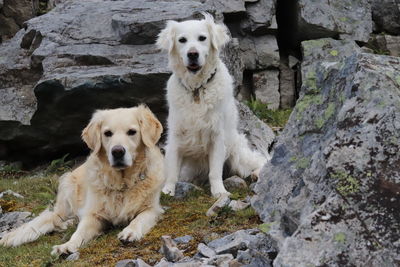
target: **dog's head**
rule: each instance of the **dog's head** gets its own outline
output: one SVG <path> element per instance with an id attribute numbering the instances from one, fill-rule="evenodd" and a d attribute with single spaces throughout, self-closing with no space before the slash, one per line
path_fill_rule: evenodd
<path id="1" fill-rule="evenodd" d="M 207 58 L 213 51 L 216 52 L 225 44 L 229 41 L 228 31 L 225 25 L 217 24 L 214 21 L 213 17 L 208 13 L 204 13 L 205 19 L 201 20 L 191 20 L 182 22 L 168 21 L 165 29 L 158 34 L 157 44 L 160 48 L 168 51 L 170 55 L 176 55 L 177 57 L 190 73 L 194 73 L 198 72 L 203 67 L 207 60 Z"/>
<path id="2" fill-rule="evenodd" d="M 99 110 L 95 112 L 90 122 L 82 133 L 82 138 L 94 154 L 104 153 L 110 165 L 117 169 L 123 169 L 131 167 L 140 149 L 144 147 L 150 148 L 155 146 L 159 139 L 163 129 L 161 124 L 149 109 L 143 105 L 133 108 L 123 108 L 108 110 Z"/>

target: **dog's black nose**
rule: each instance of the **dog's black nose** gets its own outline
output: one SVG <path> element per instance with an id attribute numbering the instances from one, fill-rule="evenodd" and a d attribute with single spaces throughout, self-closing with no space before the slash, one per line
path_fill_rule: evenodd
<path id="1" fill-rule="evenodd" d="M 191 52 L 193 51 L 189 52 L 188 53 L 187 55 L 190 60 L 197 60 L 199 56 L 199 53 L 197 52 Z"/>
<path id="2" fill-rule="evenodd" d="M 112 148 L 111 152 L 114 158 L 119 159 L 123 157 L 125 153 L 125 149 L 121 145 L 117 145 Z"/>

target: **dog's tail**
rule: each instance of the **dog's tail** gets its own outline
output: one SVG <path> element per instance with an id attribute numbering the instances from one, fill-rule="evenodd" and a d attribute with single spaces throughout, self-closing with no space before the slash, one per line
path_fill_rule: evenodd
<path id="1" fill-rule="evenodd" d="M 246 177 L 250 175 L 255 171 L 258 172 L 269 159 L 269 158 L 264 157 L 260 152 L 251 150 L 248 144 L 246 137 L 242 134 L 235 134 L 233 142 L 234 146 L 230 147 L 230 153 L 228 161 L 230 169 L 236 174 L 242 177 Z"/>
<path id="2" fill-rule="evenodd" d="M 58 190 L 60 191 L 57 197 L 57 201 L 53 211 L 47 209 L 40 214 L 40 215 L 29 222 L 24 224 L 18 228 L 4 235 L 0 241 L 0 245 L 11 247 L 15 247 L 20 245 L 26 243 L 34 241 L 44 234 L 57 230 L 65 230 L 69 225 L 73 223 L 73 220 L 66 220 L 70 217 L 71 209 L 68 200 L 68 192 L 62 190 Z M 64 175 L 61 179 L 60 187 L 62 186 L 65 176 L 70 175 L 70 173 Z"/>

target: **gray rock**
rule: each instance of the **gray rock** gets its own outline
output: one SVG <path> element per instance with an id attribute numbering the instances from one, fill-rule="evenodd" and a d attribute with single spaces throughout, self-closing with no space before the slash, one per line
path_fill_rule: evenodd
<path id="1" fill-rule="evenodd" d="M 116 263 L 115 267 L 136 267 L 135 261 L 131 259 L 124 259 L 126 260 L 121 260 Z"/>
<path id="2" fill-rule="evenodd" d="M 245 202 L 238 200 L 232 200 L 229 204 L 228 206 L 234 211 L 237 211 L 242 210 L 248 207 L 249 205 L 250 207 L 250 203 L 249 202 Z"/>
<path id="3" fill-rule="evenodd" d="M 127 260 L 122 260 L 117 262 L 115 266 L 116 267 L 151 267 L 147 263 L 140 259 L 133 260 L 131 259 L 125 259 Z"/>
<path id="4" fill-rule="evenodd" d="M 29 212 L 7 212 L 9 213 L 0 214 L 0 240 L 4 234 L 14 229 L 31 220 L 31 215 L 33 215 Z"/>
<path id="5" fill-rule="evenodd" d="M 233 0 L 229 1 L 219 0 L 209 0 L 208 3 L 216 10 L 223 13 L 223 14 L 234 15 L 239 15 L 239 16 L 243 15 L 246 11 L 245 5 L 243 0 Z"/>
<path id="6" fill-rule="evenodd" d="M 79 259 L 80 255 L 80 253 L 78 252 L 77 252 L 70 254 L 66 259 L 66 261 L 75 261 Z M 126 266 L 125 264 L 124 266 Z"/>
<path id="7" fill-rule="evenodd" d="M 212 266 L 228 267 L 230 266 L 229 264 L 234 258 L 232 254 L 222 254 L 220 255 L 216 255 L 208 260 L 207 263 L 208 264 Z"/>
<path id="8" fill-rule="evenodd" d="M 225 188 L 229 191 L 237 189 L 246 189 L 247 187 L 246 181 L 241 178 L 237 176 L 233 176 L 228 178 L 223 181 Z"/>
<path id="9" fill-rule="evenodd" d="M 176 262 L 182 259 L 184 256 L 181 250 L 180 251 L 176 244 L 176 243 L 172 240 L 170 236 L 162 236 L 161 238 L 163 242 L 161 249 L 161 253 L 164 255 L 167 260 L 172 262 Z"/>
<path id="10" fill-rule="evenodd" d="M 396 35 L 400 35 L 400 3 L 395 0 L 372 0 L 372 17 L 377 27 L 377 31 L 381 32 L 385 32 Z"/>
<path id="11" fill-rule="evenodd" d="M 193 237 L 190 235 L 187 235 L 179 237 L 172 239 L 178 244 L 185 244 L 189 243 L 192 239 L 193 241 Z"/>
<path id="12" fill-rule="evenodd" d="M 228 206 L 231 200 L 230 199 L 228 195 L 221 195 L 216 202 L 210 207 L 206 213 L 206 217 L 207 215 L 208 217 L 217 215 L 220 210 L 226 206 Z"/>
<path id="13" fill-rule="evenodd" d="M 271 262 L 277 252 L 276 248 L 276 244 L 272 241 L 270 237 L 256 229 L 248 229 L 246 230 L 240 230 L 224 237 L 212 241 L 208 243 L 209 247 L 214 249 L 218 254 L 232 254 L 235 258 L 239 259 L 241 263 L 247 264 L 250 263 L 257 258 L 266 262 Z"/>
<path id="14" fill-rule="evenodd" d="M 254 91 L 257 100 L 259 100 L 263 103 L 268 104 L 268 108 L 274 110 L 278 109 L 280 104 L 279 80 L 279 70 L 266 70 L 264 71 L 253 73 Z"/>
<path id="15" fill-rule="evenodd" d="M 199 243 L 197 249 L 201 256 L 208 257 L 206 258 L 211 258 L 215 256 L 216 254 L 216 252 L 214 250 L 207 246 L 203 243 Z"/>
<path id="16" fill-rule="evenodd" d="M 336 0 L 330 1 L 326 0 L 317 2 L 310 0 L 299 0 L 297 5 L 298 10 L 297 14 L 298 18 L 297 27 L 299 34 L 298 38 L 301 40 L 306 40 L 327 37 L 333 37 L 341 35 L 342 38 L 366 42 L 369 38 L 369 35 L 372 31 L 372 27 L 371 6 L 368 0 L 352 1 L 354 0 Z"/>
<path id="17" fill-rule="evenodd" d="M 280 108 L 290 108 L 294 106 L 295 102 L 296 91 L 295 84 L 295 75 L 293 70 L 288 66 L 282 62 L 281 63 L 279 69 L 279 82 L 280 104 Z"/>
<path id="18" fill-rule="evenodd" d="M 273 266 L 304 266 L 308 265 L 347 266 L 366 264 L 373 266 L 396 266 L 397 257 L 400 246 L 396 241 L 400 235 L 400 220 L 398 216 L 400 177 L 399 169 L 400 155 L 399 141 L 400 135 L 400 58 L 360 53 L 356 44 L 351 41 L 340 41 L 328 39 L 303 42 L 302 47 L 303 52 L 302 75 L 303 84 L 299 99 L 286 127 L 277 142 L 272 159 L 263 169 L 255 189 L 256 194 L 251 203 L 267 226 L 264 230 L 278 242 L 280 249 Z"/>
<path id="19" fill-rule="evenodd" d="M 222 60 L 226 65 L 230 73 L 233 77 L 234 89 L 235 87 L 237 92 L 238 91 L 239 87 L 243 82 L 243 76 L 244 66 L 240 48 L 239 41 L 237 38 L 232 38 L 232 39 L 222 50 L 220 55 Z"/>
<path id="20" fill-rule="evenodd" d="M 245 134 L 249 143 L 250 147 L 258 151 L 262 154 L 268 159 L 270 158 L 269 152 L 269 148 L 275 139 L 275 135 L 270 127 L 263 122 L 253 114 L 253 113 L 244 103 L 236 102 L 239 112 L 239 123 L 238 128 L 240 133 Z"/>
<path id="21" fill-rule="evenodd" d="M 186 197 L 196 192 L 203 191 L 203 189 L 191 183 L 187 182 L 177 182 L 175 189 L 175 198 L 181 199 Z"/>
<path id="22" fill-rule="evenodd" d="M 240 49 L 242 52 L 242 57 L 243 63 L 245 68 L 251 70 L 261 70 L 272 67 L 279 67 L 279 51 L 276 39 L 276 37 L 272 35 L 263 35 L 265 36 L 253 37 L 246 37 L 240 40 Z"/>
<path id="23" fill-rule="evenodd" d="M 389 55 L 394 56 L 400 56 L 400 36 L 382 35 L 377 35 L 376 38 L 377 47 L 382 51 L 384 51 L 388 53 Z"/>
<path id="24" fill-rule="evenodd" d="M 241 22 L 241 28 L 248 32 L 249 32 L 255 35 L 262 35 L 268 33 L 270 33 L 269 29 L 275 30 L 276 25 L 274 25 L 274 18 L 276 24 L 275 12 L 276 0 L 260 0 L 253 3 L 249 2 L 246 6 L 248 18 Z"/>

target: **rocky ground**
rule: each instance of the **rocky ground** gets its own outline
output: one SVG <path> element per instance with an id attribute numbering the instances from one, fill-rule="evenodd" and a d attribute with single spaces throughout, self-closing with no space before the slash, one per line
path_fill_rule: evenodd
<path id="1" fill-rule="evenodd" d="M 239 103 L 241 118 L 240 131 L 247 135 L 253 148 L 272 155 L 272 160 L 263 168 L 259 182 L 234 177 L 225 182 L 231 187 L 241 186 L 230 199 L 211 200 L 205 187 L 185 197 L 183 192 L 197 188 L 190 184 L 179 184 L 182 194 L 176 199 L 162 198 L 167 210 L 164 219 L 141 243 L 128 246 L 120 245 L 115 238 L 117 230 L 112 230 L 85 248 L 68 260 L 49 258 L 50 246 L 69 237 L 73 229 L 64 234 L 57 233 L 15 250 L 0 248 L 0 262 L 18 265 L 103 266 L 208 266 L 400 266 L 400 258 L 400 97 L 400 2 L 392 0 L 336 0 L 322 1 L 248 0 L 122 1 L 100 0 L 12 1 L 0 0 L 0 160 L 7 160 L 0 172 L 0 193 L 4 192 L 1 199 L 0 232 L 8 230 L 46 207 L 54 197 L 59 166 L 64 160 L 53 161 L 49 171 L 25 172 L 20 169 L 69 154 L 69 158 L 87 153 L 78 135 L 94 109 L 133 105 L 145 101 L 163 122 L 167 116 L 163 88 L 169 75 L 166 58 L 154 45 L 155 37 L 168 19 L 182 20 L 201 17 L 200 11 L 208 11 L 227 25 L 233 38 L 221 55 L 235 79 L 236 97 L 251 108 Z M 270 124 L 271 128 L 256 119 L 250 110 Z"/>

